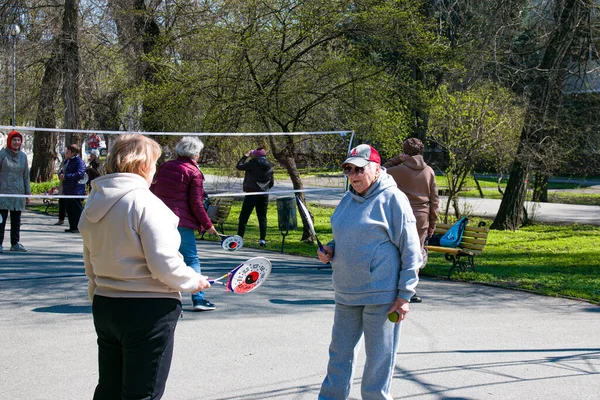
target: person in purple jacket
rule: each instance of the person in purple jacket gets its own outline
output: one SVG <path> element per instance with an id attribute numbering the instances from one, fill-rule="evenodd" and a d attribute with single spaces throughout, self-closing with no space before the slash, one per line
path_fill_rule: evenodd
<path id="1" fill-rule="evenodd" d="M 210 234 L 219 235 L 213 225 L 203 206 L 205 195 L 203 186 L 204 178 L 197 162 L 204 145 L 198 137 L 183 137 L 175 146 L 176 159 L 164 163 L 154 177 L 150 190 L 168 206 L 179 218 L 178 230 L 181 237 L 179 252 L 183 255 L 185 263 L 197 272 L 201 273 L 200 261 L 198 255 L 195 234 L 195 230 L 204 231 Z M 193 310 L 198 311 L 208 311 L 216 309 L 215 305 L 206 299 L 204 291 L 192 294 Z"/>

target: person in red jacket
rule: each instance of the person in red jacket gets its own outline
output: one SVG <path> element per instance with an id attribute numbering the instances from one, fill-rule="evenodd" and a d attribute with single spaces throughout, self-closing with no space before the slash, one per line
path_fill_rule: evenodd
<path id="1" fill-rule="evenodd" d="M 95 133 L 93 133 L 88 140 L 88 147 L 93 150 L 99 148 L 101 140 L 99 136 Z"/>
<path id="2" fill-rule="evenodd" d="M 197 163 L 204 144 L 198 137 L 184 137 L 176 144 L 175 151 L 177 158 L 163 164 L 155 175 L 150 190 L 166 204 L 179 218 L 178 230 L 181 237 L 181 244 L 179 250 L 188 266 L 192 267 L 196 272 L 201 273 L 200 262 L 198 255 L 195 234 L 195 230 L 204 231 L 210 234 L 219 235 L 206 212 L 203 203 L 205 196 L 203 185 L 204 177 Z M 204 291 L 192 294 L 193 310 L 198 311 L 208 311 L 216 309 L 215 305 L 206 299 Z"/>

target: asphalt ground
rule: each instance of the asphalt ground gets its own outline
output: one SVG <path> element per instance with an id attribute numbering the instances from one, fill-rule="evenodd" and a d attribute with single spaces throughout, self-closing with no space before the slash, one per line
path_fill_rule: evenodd
<path id="1" fill-rule="evenodd" d="M 485 286 L 439 280 L 423 279 L 417 289 L 424 302 L 412 305 L 408 319 L 404 324 L 392 390 L 395 399 L 598 399 L 600 377 L 600 307 L 582 302 L 553 298 Z M 269 258 L 273 264 L 272 274 L 262 287 L 246 295 L 228 294 L 221 285 L 207 289 L 207 298 L 218 306 L 211 312 L 185 312 L 177 327 L 174 358 L 164 400 L 315 399 L 325 372 L 334 307 L 330 270 L 322 269 L 316 259 L 243 248 L 235 253 L 222 250 L 217 242 L 200 240 L 199 251 L 206 276 L 218 277 L 245 259 L 259 255 Z M 96 342 L 82 261 L 80 235 L 64 233 L 64 226 L 53 226 L 56 218 L 39 213 L 24 212 L 21 242 L 30 250 L 26 253 L 0 253 L 0 399 L 78 400 L 91 398 L 97 379 Z M 351 399 L 358 399 L 364 355 L 361 348 Z M 191 307 L 191 299 L 185 294 L 184 307 Z"/>

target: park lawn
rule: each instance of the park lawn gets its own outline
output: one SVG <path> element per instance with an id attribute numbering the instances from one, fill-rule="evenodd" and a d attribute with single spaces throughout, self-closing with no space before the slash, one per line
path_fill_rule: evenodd
<path id="1" fill-rule="evenodd" d="M 549 203 L 573 204 L 578 205 L 593 205 L 600 206 L 600 194 L 592 193 L 564 192 L 549 192 L 548 197 Z M 496 190 L 483 190 L 484 198 L 489 199 L 502 199 L 502 195 Z M 460 193 L 460 197 L 475 197 L 479 198 L 481 194 L 476 190 L 469 190 Z M 532 191 L 529 190 L 528 200 L 531 198 Z"/>
<path id="2" fill-rule="evenodd" d="M 574 224 L 566 226 L 536 225 L 521 228 L 517 231 L 490 231 L 487 244 L 483 253 L 475 258 L 476 272 L 452 274 L 452 279 L 498 285 L 503 287 L 522 289 L 549 296 L 560 296 L 583 299 L 600 304 L 600 251 L 598 247 L 600 240 L 600 227 Z M 430 253 L 428 266 L 422 271 L 422 275 L 446 276 L 449 270 L 450 264 L 440 253 Z"/>
<path id="3" fill-rule="evenodd" d="M 600 227 L 574 224 L 565 226 L 539 225 L 524 227 L 516 231 L 490 231 L 488 241 L 484 252 L 475 258 L 476 272 L 453 274 L 451 279 L 455 280 L 491 284 L 513 289 L 521 289 L 549 296 L 559 296 L 587 300 L 600 305 Z M 302 225 L 299 213 L 297 217 L 298 229 L 290 231 L 285 237 L 283 248 L 285 253 L 302 255 L 316 258 L 317 244 L 301 243 Z M 315 219 L 315 229 L 322 243 L 326 244 L 332 237 L 329 221 L 333 208 L 309 203 L 309 208 Z M 268 225 L 267 250 L 281 252 L 283 235 L 278 230 L 277 207 L 271 202 L 268 214 Z M 420 272 L 425 276 L 446 277 L 451 264 L 440 253 L 430 253 L 428 266 Z M 258 248 L 258 225 L 254 212 L 249 221 L 244 239 L 244 246 Z M 235 234 L 237 230 L 237 220 L 241 207 L 241 202 L 236 202 L 232 208 L 230 216 L 224 227 L 227 234 Z"/>

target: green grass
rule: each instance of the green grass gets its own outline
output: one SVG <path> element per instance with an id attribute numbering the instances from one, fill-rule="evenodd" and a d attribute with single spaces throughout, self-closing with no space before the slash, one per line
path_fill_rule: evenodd
<path id="1" fill-rule="evenodd" d="M 534 225 L 522 228 L 517 231 L 490 231 L 485 251 L 475 258 L 476 272 L 453 274 L 452 279 L 487 283 L 509 288 L 519 288 L 550 296 L 560 296 L 584 299 L 600 305 L 600 252 L 597 247 L 600 242 L 600 227 L 578 224 L 567 226 Z M 449 264 L 440 253 L 430 253 L 428 266 L 423 271 L 423 275 L 442 276 L 448 275 Z"/>
<path id="2" fill-rule="evenodd" d="M 569 226 L 536 225 L 523 228 L 517 231 L 490 231 L 488 241 L 484 252 L 475 258 L 476 272 L 453 274 L 452 280 L 487 283 L 509 288 L 518 288 L 549 296 L 558 296 L 583 299 L 600 305 L 600 252 L 597 247 L 600 242 L 600 227 L 576 224 Z M 317 249 L 316 244 L 301 243 L 302 229 L 300 216 L 297 215 L 298 229 L 289 232 L 285 238 L 284 253 L 315 257 Z M 330 207 L 325 207 L 315 204 L 308 205 L 315 218 L 315 229 L 319 238 L 324 244 L 332 238 L 329 217 L 334 209 Z M 281 252 L 282 237 L 277 228 L 277 212 L 275 204 L 271 202 L 268 214 L 268 239 L 267 250 Z M 420 272 L 425 276 L 447 277 L 450 265 L 440 253 L 430 253 L 428 266 Z M 246 247 L 258 248 L 258 225 L 254 212 L 250 219 L 244 239 Z M 227 234 L 235 234 L 237 230 L 237 220 L 242 204 L 237 201 L 232 208 L 230 217 L 224 227 Z"/>

